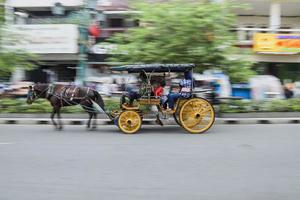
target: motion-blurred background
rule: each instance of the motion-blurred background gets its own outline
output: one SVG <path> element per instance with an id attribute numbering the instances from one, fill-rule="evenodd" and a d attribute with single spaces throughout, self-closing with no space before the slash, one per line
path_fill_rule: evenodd
<path id="1" fill-rule="evenodd" d="M 115 99 L 130 85 L 139 84 L 136 74 L 112 73 L 109 67 L 138 63 L 195 63 L 197 67 L 194 77 L 198 89 L 212 88 L 220 99 L 221 112 L 276 112 L 283 111 L 296 112 L 300 110 L 300 1 L 290 0 L 279 1 L 263 0 L 243 0 L 229 1 L 225 0 L 171 1 L 79 0 L 1 0 L 1 27 L 0 38 L 1 42 L 0 69 L 0 112 L 8 113 L 29 112 L 47 112 L 48 108 L 43 101 L 34 108 L 23 105 L 28 86 L 34 83 L 58 83 L 84 85 L 95 89 L 108 99 Z M 167 81 L 167 88 L 177 84 L 181 74 L 170 74 L 170 81 Z"/>

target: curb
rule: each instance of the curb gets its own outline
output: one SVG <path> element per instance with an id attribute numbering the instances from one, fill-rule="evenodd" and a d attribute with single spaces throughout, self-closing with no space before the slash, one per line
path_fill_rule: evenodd
<path id="1" fill-rule="evenodd" d="M 300 117 L 295 117 L 297 118 L 218 118 L 215 120 L 221 122 L 221 124 L 299 124 L 300 122 Z"/>
<path id="2" fill-rule="evenodd" d="M 300 118 L 296 117 L 298 118 L 216 118 L 215 123 L 216 124 L 226 124 L 230 125 L 237 124 L 300 124 Z M 0 124 L 16 124 L 33 125 L 52 124 L 51 119 L 49 118 L 0 118 Z M 87 123 L 87 119 L 83 119 L 80 118 L 76 119 L 62 119 L 63 124 L 66 125 L 83 125 Z M 97 124 L 100 125 L 112 125 L 115 123 L 109 119 L 97 119 Z M 143 119 L 143 124 L 146 125 L 151 125 L 156 124 L 154 119 L 149 119 Z M 170 120 L 162 120 L 163 124 L 166 125 L 177 125 L 175 121 L 172 119 L 168 119 Z"/>

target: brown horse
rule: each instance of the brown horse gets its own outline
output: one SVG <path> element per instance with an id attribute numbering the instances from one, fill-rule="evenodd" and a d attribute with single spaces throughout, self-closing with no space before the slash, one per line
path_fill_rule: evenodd
<path id="1" fill-rule="evenodd" d="M 61 117 L 60 113 L 61 107 L 77 105 L 81 105 L 84 110 L 89 113 L 89 119 L 87 125 L 87 129 L 91 130 L 96 129 L 96 124 L 97 114 L 100 109 L 95 109 L 93 105 L 96 104 L 95 103 L 99 105 L 101 109 L 105 112 L 104 103 L 102 98 L 98 92 L 94 90 L 87 87 L 80 87 L 71 85 L 51 84 L 36 84 L 30 87 L 27 96 L 27 103 L 32 104 L 36 99 L 40 98 L 44 98 L 48 100 L 51 104 L 53 108 L 51 115 L 51 119 L 54 125 L 57 130 L 62 130 L 62 126 Z M 55 122 L 54 118 L 57 113 L 58 124 Z M 91 120 L 94 118 L 92 128 L 91 125 Z"/>

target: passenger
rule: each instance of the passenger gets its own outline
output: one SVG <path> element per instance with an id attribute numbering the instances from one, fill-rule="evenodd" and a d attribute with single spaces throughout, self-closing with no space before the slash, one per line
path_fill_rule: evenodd
<path id="1" fill-rule="evenodd" d="M 181 80 L 179 84 L 180 88 L 180 92 L 178 93 L 169 93 L 167 102 L 168 100 L 169 110 L 167 111 L 174 112 L 174 108 L 176 101 L 180 98 L 189 98 L 191 95 L 191 90 L 193 86 L 192 75 L 191 71 L 186 71 L 184 74 L 184 76 L 185 78 Z"/>
<path id="2" fill-rule="evenodd" d="M 154 88 L 154 96 L 157 97 L 161 97 L 163 93 L 164 90 L 162 86 L 158 86 Z"/>
<path id="3" fill-rule="evenodd" d="M 162 88 L 166 85 L 165 84 L 163 80 L 160 84 L 160 82 L 155 82 L 152 84 L 153 90 L 152 88 L 153 96 L 157 97 L 161 97 L 163 95 L 164 89 Z"/>

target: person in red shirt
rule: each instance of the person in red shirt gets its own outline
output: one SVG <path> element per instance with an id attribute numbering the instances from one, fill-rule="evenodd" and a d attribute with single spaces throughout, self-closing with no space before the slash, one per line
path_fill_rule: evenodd
<path id="1" fill-rule="evenodd" d="M 162 84 L 157 82 L 155 83 L 153 83 L 152 86 L 152 92 L 155 98 L 159 98 L 160 100 L 160 104 L 163 104 L 163 101 L 162 96 L 164 91 L 163 86 L 164 86 L 162 82 Z M 159 115 L 156 115 L 156 123 L 162 126 L 163 126 L 163 124 L 159 117 Z M 159 106 L 157 106 L 157 107 L 159 111 Z"/>
<path id="2" fill-rule="evenodd" d="M 159 82 L 156 82 L 152 83 L 152 93 L 153 93 L 152 95 L 156 97 L 161 97 L 163 94 L 164 90 L 163 88 L 164 84 Z"/>
<path id="3" fill-rule="evenodd" d="M 163 93 L 164 90 L 162 86 L 158 86 L 153 88 L 154 96 L 157 97 L 161 97 Z"/>

